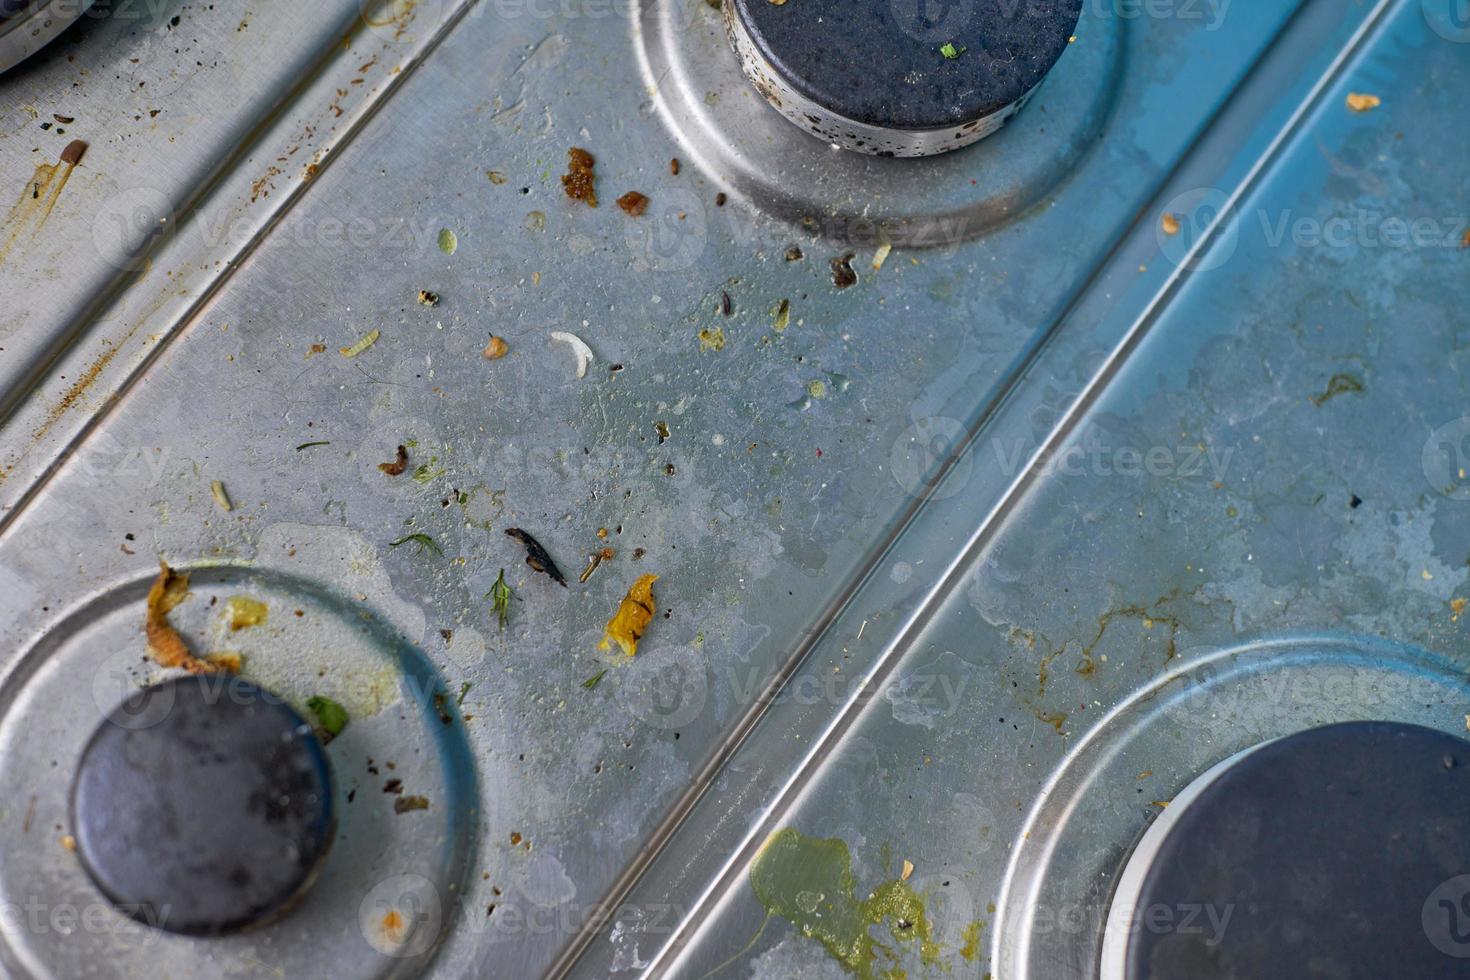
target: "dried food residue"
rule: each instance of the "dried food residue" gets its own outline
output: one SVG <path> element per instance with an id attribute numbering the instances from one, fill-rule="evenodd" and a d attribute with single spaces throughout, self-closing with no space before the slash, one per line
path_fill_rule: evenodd
<path id="1" fill-rule="evenodd" d="M 396 548 L 412 542 L 416 547 L 416 553 L 421 555 L 428 553 L 442 558 L 443 552 L 433 538 L 424 533 L 410 534 L 390 543 L 390 548 Z"/>
<path id="2" fill-rule="evenodd" d="M 1358 113 L 1364 113 L 1380 107 L 1382 103 L 1381 98 L 1375 95 L 1363 93 L 1350 92 L 1345 100 L 1349 109 Z"/>
<path id="3" fill-rule="evenodd" d="M 907 882 L 897 878 L 881 883 L 860 902 L 848 846 L 844 840 L 810 838 L 791 827 L 771 834 L 752 863 L 748 876 L 756 897 L 769 916 L 783 917 L 808 938 L 817 941 L 850 973 L 863 980 L 902 977 L 899 944 L 916 950 L 925 967 L 937 963 L 941 950 L 923 900 Z M 891 940 L 874 938 L 870 929 L 885 924 Z"/>
<path id="4" fill-rule="evenodd" d="M 830 263 L 834 287 L 840 290 L 846 289 L 858 283 L 858 276 L 851 266 L 851 262 L 856 253 L 846 253 L 845 255 L 832 259 Z"/>
<path id="5" fill-rule="evenodd" d="M 595 192 L 595 158 L 585 149 L 574 147 L 568 151 L 568 173 L 562 176 L 561 181 L 567 196 L 574 200 L 582 201 L 595 208 L 599 205 Z"/>
<path id="6" fill-rule="evenodd" d="M 243 595 L 229 597 L 225 605 L 231 633 L 265 624 L 268 619 L 268 607 L 266 603 Z"/>
<path id="7" fill-rule="evenodd" d="M 576 379 L 584 378 L 590 365 L 595 358 L 589 346 L 577 336 L 563 331 L 552 331 L 550 337 L 553 341 L 564 343 L 571 347 L 576 358 Z"/>
<path id="8" fill-rule="evenodd" d="M 408 462 L 408 454 L 405 445 L 397 445 L 395 460 L 388 462 L 381 463 L 377 466 L 382 472 L 390 476 L 398 476 L 405 472 Z"/>
<path id="9" fill-rule="evenodd" d="M 348 713 L 342 705 L 333 699 L 323 696 L 313 696 L 307 700 L 307 707 L 316 718 L 319 726 L 325 736 L 324 741 L 329 741 L 342 733 L 350 721 Z"/>
<path id="10" fill-rule="evenodd" d="M 712 328 L 704 328 L 699 331 L 698 336 L 701 352 L 721 351 L 725 348 L 726 338 L 722 327 L 717 326 Z"/>
<path id="11" fill-rule="evenodd" d="M 195 657 L 168 620 L 169 613 L 187 597 L 189 588 L 189 574 L 173 571 L 165 561 L 160 560 L 160 574 L 150 589 L 146 604 L 145 632 L 149 652 L 157 663 L 166 668 L 184 670 L 192 674 L 212 673 L 222 669 L 228 671 L 233 662 L 227 659 L 213 662 Z"/>
<path id="12" fill-rule="evenodd" d="M 646 195 L 636 191 L 631 191 L 616 199 L 617 206 L 629 216 L 636 217 L 643 215 L 648 207 L 649 199 Z"/>
<path id="13" fill-rule="evenodd" d="M 489 360 L 497 360 L 503 358 L 508 352 L 508 344 L 504 339 L 497 335 L 492 334 L 489 339 L 486 346 L 482 352 L 484 357 Z"/>
<path id="14" fill-rule="evenodd" d="M 381 335 L 379 329 L 373 329 L 351 346 L 340 348 L 339 352 L 343 357 L 353 358 L 367 350 L 377 342 Z"/>
<path id="15" fill-rule="evenodd" d="M 625 654 L 630 657 L 636 655 L 638 644 L 654 615 L 656 601 L 651 588 L 658 579 L 658 575 L 644 574 L 633 584 L 620 604 L 619 608 L 608 624 L 598 648 L 602 650 L 611 650 L 611 642 L 616 642 Z"/>
<path id="16" fill-rule="evenodd" d="M 497 615 L 499 626 L 503 632 L 507 624 L 509 615 L 509 605 L 514 595 L 506 581 L 503 567 L 490 591 L 486 594 L 486 598 L 491 599 L 493 604 L 493 609 Z"/>
<path id="17" fill-rule="evenodd" d="M 421 305 L 429 307 L 436 307 L 440 301 L 440 297 L 437 293 L 426 290 L 420 290 L 417 295 L 417 302 Z"/>
<path id="18" fill-rule="evenodd" d="M 453 255 L 457 251 L 458 241 L 456 233 L 450 229 L 446 228 L 441 230 L 438 234 L 437 243 L 440 251 L 447 255 Z"/>
<path id="19" fill-rule="evenodd" d="M 1365 386 L 1362 380 L 1355 375 L 1347 374 L 1336 374 L 1329 381 L 1326 390 L 1310 397 L 1313 404 L 1320 407 L 1337 396 L 1352 393 L 1361 393 L 1365 391 Z"/>
<path id="20" fill-rule="evenodd" d="M 394 801 L 394 813 L 400 815 L 415 811 L 421 811 L 430 809 L 429 800 L 423 796 L 399 796 Z"/>
<path id="21" fill-rule="evenodd" d="M 546 574 L 555 582 L 567 588 L 567 583 L 563 575 L 545 548 L 530 534 L 519 528 L 509 528 L 504 531 L 506 535 L 518 541 L 525 547 L 527 554 L 525 561 L 533 570 Z"/>

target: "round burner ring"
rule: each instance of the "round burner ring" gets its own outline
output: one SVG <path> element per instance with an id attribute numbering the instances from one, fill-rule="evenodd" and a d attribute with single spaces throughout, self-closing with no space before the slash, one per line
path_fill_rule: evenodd
<path id="1" fill-rule="evenodd" d="M 0 0 L 0 73 L 5 72 L 34 54 L 53 40 L 63 31 L 87 12 L 95 0 Z"/>

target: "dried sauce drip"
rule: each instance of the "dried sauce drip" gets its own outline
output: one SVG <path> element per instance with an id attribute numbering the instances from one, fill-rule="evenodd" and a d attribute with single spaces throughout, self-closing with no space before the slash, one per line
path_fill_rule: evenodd
<path id="1" fill-rule="evenodd" d="M 531 535 L 519 528 L 507 528 L 505 534 L 521 543 L 527 551 L 526 564 L 534 570 L 548 575 L 551 579 L 565 588 L 567 583 L 563 575 L 544 547 Z"/>
<path id="2" fill-rule="evenodd" d="M 598 203 L 595 191 L 595 158 L 585 149 L 574 147 L 568 151 L 568 173 L 562 176 L 561 180 L 567 196 L 572 199 L 586 202 L 591 207 L 597 207 Z"/>

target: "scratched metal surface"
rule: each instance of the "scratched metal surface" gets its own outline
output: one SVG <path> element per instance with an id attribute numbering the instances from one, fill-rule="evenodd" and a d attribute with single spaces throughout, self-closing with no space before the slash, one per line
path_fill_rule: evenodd
<path id="1" fill-rule="evenodd" d="M 43 911 L 0 916 L 0 960 L 17 976 L 220 976 L 844 975 L 825 948 L 759 907 L 745 872 L 767 834 L 784 827 L 847 842 L 864 889 L 911 861 L 938 938 L 932 963 L 896 944 L 909 976 L 1092 977 L 1111 878 L 1160 802 L 1238 747 L 1335 718 L 1393 717 L 1464 730 L 1465 485 L 1464 156 L 1459 100 L 1470 74 L 1470 35 L 1434 3 L 1175 5 L 1148 17 L 1090 4 L 1075 44 L 1030 106 L 993 140 L 933 161 L 858 160 L 828 150 L 779 119 L 743 81 L 706 3 L 532 5 L 419 1 L 361 14 L 354 4 L 111 4 L 1 81 L 0 173 L 19 202 L 0 239 L 3 677 L 0 698 L 4 907 Z M 355 720 L 331 748 L 343 798 L 342 840 L 304 907 L 276 927 L 228 940 L 189 940 L 123 927 L 62 846 L 69 764 L 103 709 L 155 675 L 143 657 L 142 599 L 160 556 L 195 573 L 195 595 L 175 616 L 195 645 L 237 648 L 250 675 L 297 701 L 326 692 L 348 703 Z M 660 612 L 633 663 L 609 660 L 595 644 L 628 584 L 654 571 Z M 45 215 L 26 205 L 29 189 L 73 137 L 92 145 Z M 557 180 L 573 144 L 597 155 L 601 208 L 568 202 Z M 530 529 L 574 577 L 567 591 L 530 572 L 504 528 Z M 269 601 L 268 626 L 231 637 L 211 602 L 244 592 Z M 387 761 L 431 809 L 397 816 L 381 787 Z M 502 567 L 517 594 L 504 632 L 484 596 Z M 581 380 L 553 329 L 583 337 L 597 357 Z M 827 262 L 851 250 L 859 284 L 836 291 Z M 617 557 L 575 582 L 605 527 Z M 650 213 L 632 220 L 612 205 L 628 189 L 650 196 Z M 379 472 L 403 442 L 419 479 Z M 410 532 L 432 535 L 443 556 L 389 545 Z M 92 926 L 54 924 L 55 909 L 95 910 Z M 900 247 L 872 270 L 877 227 Z M 511 346 L 500 362 L 479 354 L 492 330 Z M 378 342 L 351 360 L 337 352 L 375 328 Z M 406 938 L 380 928 L 393 908 L 414 924 Z M 1350 90 L 1384 99 L 1371 113 L 1346 108 Z"/>

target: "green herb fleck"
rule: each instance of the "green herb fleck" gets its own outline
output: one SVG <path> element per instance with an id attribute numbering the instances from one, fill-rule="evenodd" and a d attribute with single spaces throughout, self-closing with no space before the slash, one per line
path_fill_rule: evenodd
<path id="1" fill-rule="evenodd" d="M 458 242 L 456 233 L 450 229 L 445 228 L 440 231 L 438 237 L 438 246 L 441 251 L 448 255 L 453 255 L 457 249 Z"/>
<path id="2" fill-rule="evenodd" d="M 322 446 L 327 446 L 331 444 L 330 441 L 311 441 L 299 445 L 295 447 L 295 451 L 299 452 L 305 449 Z"/>
<path id="3" fill-rule="evenodd" d="M 472 682 L 463 682 L 456 702 L 457 706 L 462 706 L 467 695 L 473 685 Z"/>
<path id="4" fill-rule="evenodd" d="M 415 469 L 412 475 L 412 479 L 422 485 L 426 485 L 446 472 L 443 468 L 435 468 L 432 464 L 438 461 L 435 459 L 428 463 L 422 464 Z"/>
<path id="5" fill-rule="evenodd" d="M 588 690 L 595 690 L 600 684 L 609 670 L 604 669 L 582 683 L 582 687 Z"/>
<path id="6" fill-rule="evenodd" d="M 963 46 L 957 46 L 951 42 L 947 42 L 940 48 L 940 52 L 946 59 L 953 60 L 961 56 L 968 49 Z"/>
<path id="7" fill-rule="evenodd" d="M 333 699 L 322 696 L 313 696 L 307 700 L 307 707 L 315 715 L 322 730 L 330 737 L 338 736 L 346 727 L 350 720 L 346 709 Z"/>
<path id="8" fill-rule="evenodd" d="M 414 533 L 390 543 L 390 547 L 395 548 L 410 542 L 417 546 L 417 554 L 431 553 L 442 558 L 444 554 L 437 544 L 429 535 L 422 533 Z"/>
<path id="9" fill-rule="evenodd" d="M 508 621 L 509 611 L 509 604 L 514 595 L 505 580 L 503 567 L 496 581 L 485 597 L 493 600 L 493 608 L 497 614 L 500 628 L 503 631 Z"/>

